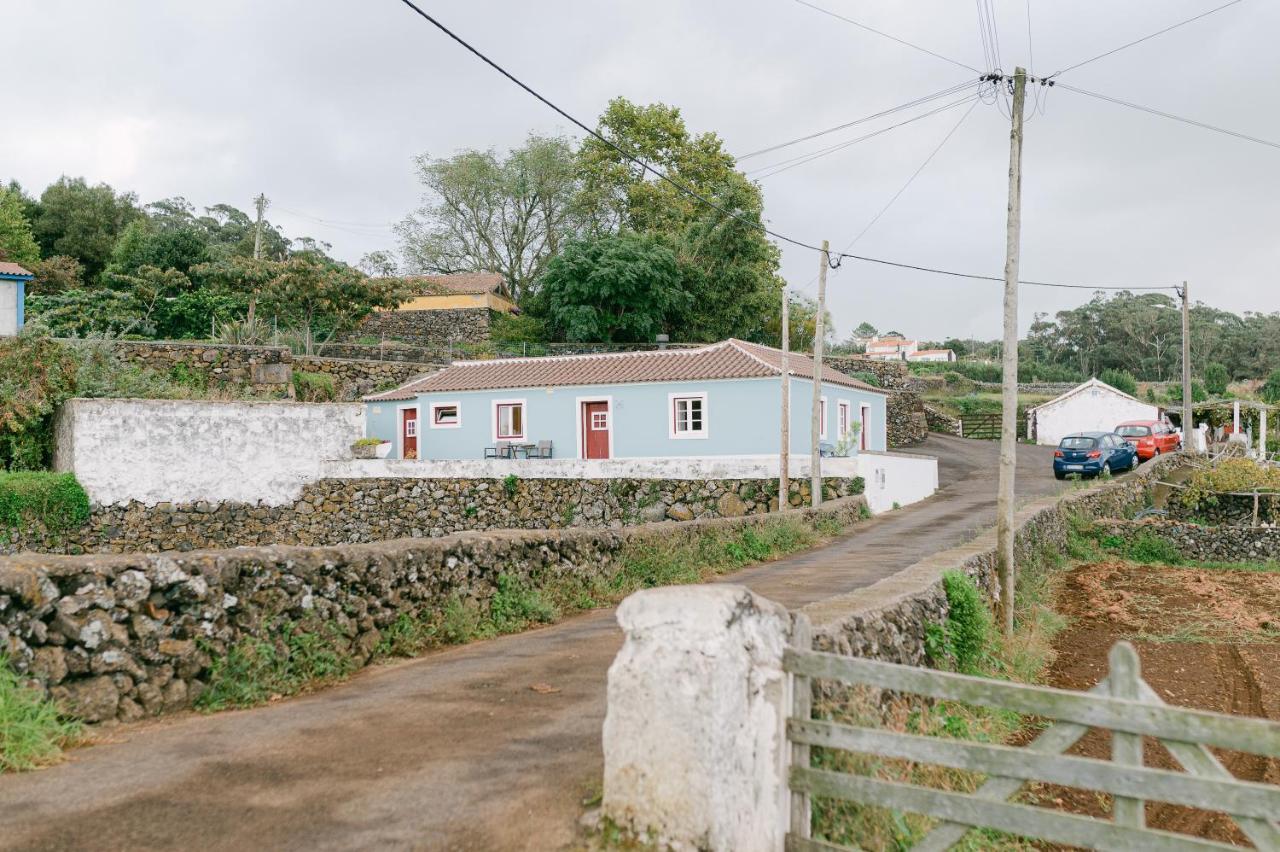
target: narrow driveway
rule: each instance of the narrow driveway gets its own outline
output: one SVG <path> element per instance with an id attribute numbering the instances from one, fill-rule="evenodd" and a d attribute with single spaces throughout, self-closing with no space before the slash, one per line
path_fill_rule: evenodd
<path id="1" fill-rule="evenodd" d="M 344 684 L 316 694 L 262 708 L 207 716 L 190 715 L 123 728 L 111 742 L 71 753 L 68 762 L 36 773 L 0 776 L 0 848 L 31 850 L 186 849 L 308 849 L 549 850 L 571 843 L 583 799 L 595 794 L 602 764 L 600 741 L 607 669 L 622 640 L 611 610 L 597 610 L 543 629 L 443 651 L 420 659 L 371 668 Z M 931 499 L 863 523 L 826 547 L 739 572 L 727 578 L 792 607 L 870 584 L 994 522 L 997 444 L 935 436 L 919 451 L 940 456 L 941 491 Z M 1019 500 L 1042 495 L 1060 487 L 1049 471 L 1050 448 L 1024 447 L 1019 449 Z M 533 684 L 549 684 L 555 692 L 533 691 Z"/>

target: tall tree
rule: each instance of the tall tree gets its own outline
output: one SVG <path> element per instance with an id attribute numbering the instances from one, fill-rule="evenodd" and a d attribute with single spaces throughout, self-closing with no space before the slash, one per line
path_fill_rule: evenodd
<path id="1" fill-rule="evenodd" d="M 424 154 L 415 159 L 419 178 L 425 190 L 420 208 L 396 226 L 405 268 L 412 273 L 494 272 L 504 275 L 518 303 L 533 293 L 550 259 L 558 253 L 565 240 L 582 232 L 586 221 L 577 203 L 579 186 L 572 145 L 566 138 L 531 135 L 522 146 L 503 156 L 494 151 L 465 151 L 449 158 L 434 159 Z"/>
<path id="2" fill-rule="evenodd" d="M 105 183 L 89 186 L 84 178 L 71 178 L 64 176 L 46 188 L 40 199 L 38 216 L 32 225 L 34 235 L 44 256 L 66 255 L 74 258 L 83 265 L 87 280 L 95 280 L 105 267 L 117 240 L 129 223 L 143 216 L 133 193 L 118 193 Z"/>
<path id="3" fill-rule="evenodd" d="M 8 261 L 21 264 L 30 270 L 40 261 L 40 250 L 32 234 L 31 225 L 26 216 L 20 193 L 8 189 L 0 188 L 0 249 Z"/>

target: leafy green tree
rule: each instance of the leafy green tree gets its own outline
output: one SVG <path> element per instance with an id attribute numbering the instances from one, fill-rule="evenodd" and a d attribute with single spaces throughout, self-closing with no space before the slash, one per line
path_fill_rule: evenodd
<path id="1" fill-rule="evenodd" d="M 1208 393 L 1215 397 L 1220 397 L 1226 394 L 1230 380 L 1230 376 L 1226 367 L 1219 363 L 1210 363 L 1205 370 L 1204 383 Z"/>
<path id="2" fill-rule="evenodd" d="M 863 321 L 853 330 L 852 334 L 857 337 L 866 338 L 875 337 L 878 333 L 876 327 L 868 322 Z"/>
<path id="3" fill-rule="evenodd" d="M 59 293 L 84 287 L 83 266 L 74 258 L 63 255 L 57 255 L 37 262 L 30 269 L 35 276 L 28 285 L 27 291 L 29 295 L 45 295 Z"/>
<path id="4" fill-rule="evenodd" d="M 307 351 L 312 353 L 317 334 L 326 339 L 351 328 L 376 308 L 395 306 L 405 299 L 402 286 L 396 279 L 370 279 L 351 267 L 329 261 L 310 252 L 267 267 L 274 273 L 261 289 L 261 308 L 286 321 L 305 335 Z"/>
<path id="5" fill-rule="evenodd" d="M 56 337 L 73 337 L 106 336 L 112 337 L 145 336 L 139 305 L 130 292 L 101 288 L 77 289 L 49 295 L 29 296 L 26 306 L 30 325 Z"/>
<path id="6" fill-rule="evenodd" d="M 1280 367 L 1270 373 L 1260 390 L 1260 394 L 1265 402 L 1271 404 L 1280 404 Z"/>
<path id="7" fill-rule="evenodd" d="M 789 294 L 789 349 L 798 352 L 812 351 L 816 336 L 817 303 L 815 299 L 794 292 Z M 762 342 L 772 346 L 781 346 L 781 317 L 779 312 L 768 317 Z M 835 338 L 835 330 L 829 310 L 824 317 L 824 344 L 830 344 Z"/>
<path id="8" fill-rule="evenodd" d="M 142 211 L 138 209 L 136 196 L 131 193 L 116 193 L 107 183 L 90 187 L 84 179 L 63 176 L 45 190 L 40 199 L 38 218 L 32 222 L 33 232 L 44 256 L 61 255 L 71 256 L 83 264 L 87 281 L 94 282 L 107 264 L 117 240 L 129 223 L 142 217 Z"/>
<path id="9" fill-rule="evenodd" d="M 185 275 L 195 266 L 210 261 L 209 251 L 205 235 L 191 225 L 159 227 L 148 220 L 139 219 L 128 225 L 113 250 L 111 259 L 105 271 L 109 284 L 112 277 L 133 274 L 145 266 L 175 270 Z"/>
<path id="10" fill-rule="evenodd" d="M 625 231 L 592 239 L 569 241 L 561 253 L 549 262 L 539 297 L 539 307 L 553 329 L 566 340 L 600 342 L 651 342 L 657 334 L 666 330 L 668 317 L 687 309 L 690 297 L 681 287 L 679 266 L 675 254 L 656 237 Z"/>
<path id="11" fill-rule="evenodd" d="M 1125 371 L 1114 369 L 1108 369 L 1103 371 L 1099 377 L 1101 381 L 1129 395 L 1133 395 L 1137 393 L 1137 384 L 1133 375 Z"/>
<path id="12" fill-rule="evenodd" d="M 583 233 L 586 221 L 578 201 L 580 183 L 571 142 L 567 138 L 530 135 L 522 146 L 501 157 L 496 151 L 468 150 L 448 158 L 434 159 L 424 154 L 416 159 L 419 180 L 425 190 L 420 207 L 397 226 L 404 266 L 411 273 L 494 272 L 503 275 L 518 303 L 533 293 L 551 258 L 557 255 L 566 240 Z"/>
<path id="13" fill-rule="evenodd" d="M 23 204 L 19 193 L 7 189 L 0 188 L 0 250 L 8 261 L 20 264 L 30 270 L 40 261 L 40 250 L 33 236 L 30 223 L 26 217 Z"/>

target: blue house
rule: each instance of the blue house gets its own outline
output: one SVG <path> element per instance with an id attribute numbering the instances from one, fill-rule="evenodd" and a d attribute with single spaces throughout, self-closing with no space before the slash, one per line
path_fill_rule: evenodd
<path id="1" fill-rule="evenodd" d="M 781 438 L 781 350 L 732 339 L 696 348 L 607 354 L 485 360 L 459 363 L 386 392 L 365 397 L 367 435 L 393 442 L 392 457 L 445 460 L 524 455 L 590 459 L 777 455 Z M 886 450 L 886 392 L 824 366 L 821 385 L 822 439 L 840 454 Z M 809 453 L 814 364 L 810 358 L 794 353 L 788 358 L 791 387 L 790 441 L 793 454 Z"/>
<path id="2" fill-rule="evenodd" d="M 25 284 L 35 276 L 17 263 L 0 262 L 0 336 L 11 336 L 17 334 L 24 325 Z"/>

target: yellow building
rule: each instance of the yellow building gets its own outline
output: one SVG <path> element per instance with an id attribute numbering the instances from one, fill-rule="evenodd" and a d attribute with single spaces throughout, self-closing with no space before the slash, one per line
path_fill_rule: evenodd
<path id="1" fill-rule="evenodd" d="M 505 280 L 501 275 L 492 273 L 459 273 L 451 275 L 417 276 L 406 278 L 406 282 L 414 285 L 415 295 L 392 311 L 423 311 L 483 308 L 502 313 L 518 313 L 519 309 L 511 298 Z"/>

